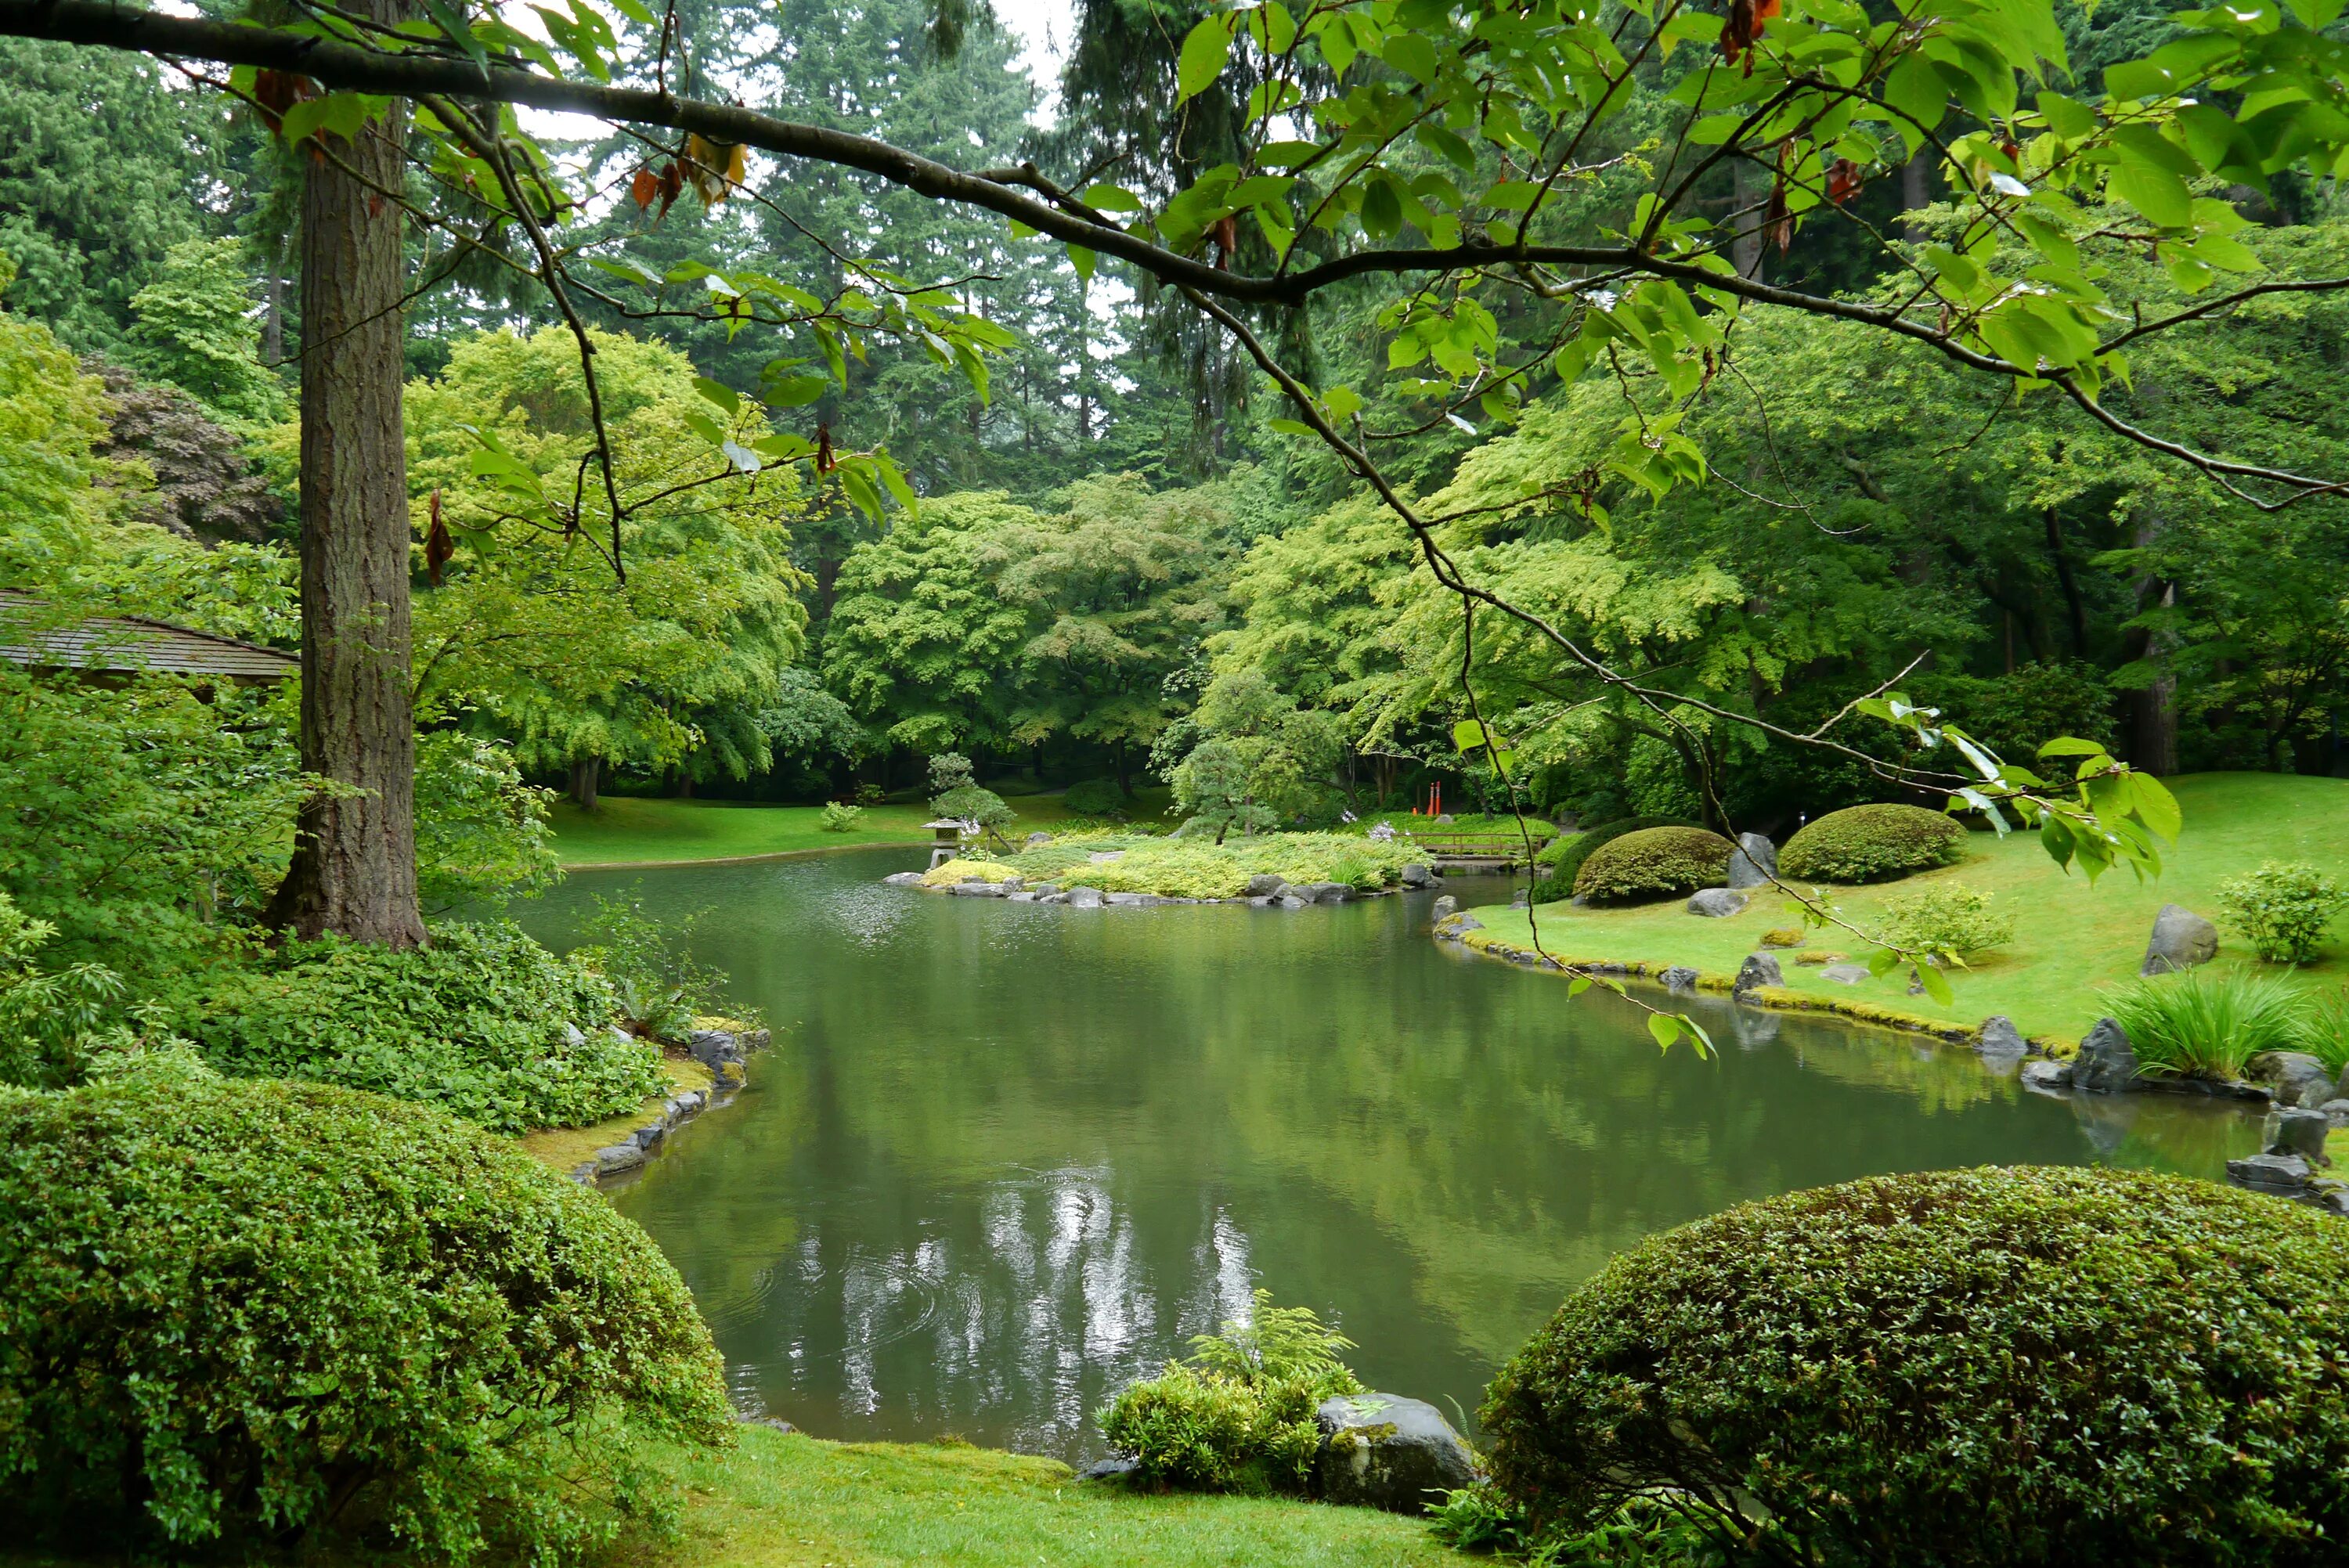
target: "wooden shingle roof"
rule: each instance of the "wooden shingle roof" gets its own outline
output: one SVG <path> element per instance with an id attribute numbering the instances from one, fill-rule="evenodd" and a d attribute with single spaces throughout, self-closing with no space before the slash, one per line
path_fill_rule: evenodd
<path id="1" fill-rule="evenodd" d="M 215 676 L 251 682 L 293 679 L 299 673 L 299 660 L 290 654 L 143 617 L 98 615 L 65 626 L 16 629 L 11 622 L 37 621 L 40 601 L 21 593 L 0 590 L 0 657 L 30 667 L 101 672 L 149 672 Z"/>

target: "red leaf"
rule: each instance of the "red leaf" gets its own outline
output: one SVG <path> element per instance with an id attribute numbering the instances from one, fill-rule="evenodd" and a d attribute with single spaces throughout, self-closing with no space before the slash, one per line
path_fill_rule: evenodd
<path id="1" fill-rule="evenodd" d="M 294 104 L 317 96 L 317 85 L 305 76 L 264 68 L 256 73 L 253 98 L 264 121 L 273 133 L 279 130 L 284 115 Z"/>
<path id="2" fill-rule="evenodd" d="M 1839 157 L 1827 168 L 1826 194 L 1831 204 L 1841 206 L 1861 189 L 1862 178 L 1860 167 L 1854 160 Z"/>
<path id="3" fill-rule="evenodd" d="M 1750 76 L 1752 68 L 1751 52 L 1754 44 L 1763 34 L 1764 22 L 1780 15 L 1780 0 L 1731 0 L 1730 7 L 1724 18 L 1719 44 L 1720 52 L 1727 63 L 1735 65 L 1744 57 L 1745 72 Z"/>
<path id="4" fill-rule="evenodd" d="M 1785 198 L 1785 172 L 1782 167 L 1775 180 L 1764 217 L 1764 232 L 1783 255 L 1790 249 L 1793 231 L 1791 217 Z"/>
<path id="5" fill-rule="evenodd" d="M 1237 224 L 1235 215 L 1226 214 L 1211 226 L 1210 236 L 1216 249 L 1216 267 L 1219 270 L 1228 271 L 1237 245 Z"/>
<path id="6" fill-rule="evenodd" d="M 665 216 L 683 189 L 683 173 L 678 162 L 673 160 L 664 166 L 659 174 L 660 216 Z"/>
<path id="7" fill-rule="evenodd" d="M 647 210 L 660 191 L 660 177 L 647 165 L 639 169 L 633 176 L 629 190 L 630 198 L 641 211 Z"/>
<path id="8" fill-rule="evenodd" d="M 815 464 L 818 474 L 829 473 L 838 465 L 831 441 L 828 423 L 819 424 Z"/>

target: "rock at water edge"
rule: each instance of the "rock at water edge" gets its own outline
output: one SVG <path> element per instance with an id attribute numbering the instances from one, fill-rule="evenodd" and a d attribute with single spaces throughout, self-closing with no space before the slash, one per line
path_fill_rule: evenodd
<path id="1" fill-rule="evenodd" d="M 1765 885 L 1777 870 L 1777 852 L 1771 840 L 1760 833 L 1749 831 L 1742 834 L 1729 861 L 1727 884 L 1730 889 L 1738 890 Z"/>
<path id="2" fill-rule="evenodd" d="M 2116 1020 L 2107 1017 L 2100 1019 L 2082 1042 L 2072 1064 L 2071 1087 L 2085 1092 L 2100 1093 L 2126 1091 L 2137 1087 L 2138 1062 L 2126 1032 Z"/>
<path id="3" fill-rule="evenodd" d="M 1033 848 L 1050 843 L 1053 840 L 1052 835 L 1047 831 L 1036 830 L 1027 835 L 1025 841 L 1027 847 Z"/>
<path id="4" fill-rule="evenodd" d="M 892 874 L 883 879 L 885 885 L 902 886 L 922 886 L 924 882 L 924 873 L 908 871 Z"/>
<path id="5" fill-rule="evenodd" d="M 1699 977 L 1699 971 L 1685 965 L 1673 965 L 1663 970 L 1658 977 L 1671 992 L 1682 993 L 1693 991 Z"/>
<path id="6" fill-rule="evenodd" d="M 2163 906 L 2157 915 L 2139 975 L 2149 976 L 2208 964 L 2215 956 L 2219 946 L 2219 931 L 2209 920 L 2172 903 Z"/>
<path id="7" fill-rule="evenodd" d="M 1687 901 L 1686 913 L 1702 917 L 1718 918 L 1733 916 L 1743 912 L 1749 901 L 1745 894 L 1725 888 L 1711 888 L 1699 891 Z"/>
<path id="8" fill-rule="evenodd" d="M 1994 1015 L 1983 1020 L 1976 1045 L 1977 1049 L 1984 1057 L 2020 1058 L 2028 1053 L 2028 1043 L 2010 1018 L 2002 1015 Z"/>
<path id="9" fill-rule="evenodd" d="M 2068 1088 L 2071 1085 L 2073 1068 L 2072 1063 L 2048 1060 L 2032 1060 L 2023 1064 L 2020 1073 L 2021 1081 L 2026 1088 L 2053 1093 Z"/>
<path id="10" fill-rule="evenodd" d="M 1102 890 L 1086 886 L 1073 886 L 1068 890 L 1066 897 L 1070 906 L 1080 908 L 1098 908 L 1102 906 L 1105 896 Z"/>
<path id="11" fill-rule="evenodd" d="M 2323 1167 L 2332 1164 L 2325 1152 L 2326 1138 L 2331 1130 L 2331 1119 L 2321 1109 L 2279 1108 L 2269 1113 L 2262 1134 L 2266 1152 L 2274 1155 L 2298 1155 L 2313 1166 Z"/>
<path id="12" fill-rule="evenodd" d="M 2307 1161 L 2295 1154 L 2265 1154 L 2227 1161 L 2226 1171 L 2230 1181 L 2252 1191 L 2288 1196 L 2296 1195 L 2307 1188 L 2313 1171 Z"/>
<path id="13" fill-rule="evenodd" d="M 1742 964 L 1733 985 L 1733 994 L 1742 994 L 1764 986 L 1780 986 L 1784 985 L 1783 972 L 1776 956 L 1764 953 L 1755 953 L 1748 955 Z"/>
<path id="14" fill-rule="evenodd" d="M 1251 897 L 1277 895 L 1288 885 L 1284 878 L 1277 873 L 1262 872 L 1250 876 L 1244 889 L 1245 895 Z"/>
<path id="15" fill-rule="evenodd" d="M 1456 913 L 1460 907 L 1456 895 L 1445 894 L 1436 899 L 1431 910 L 1433 919 L 1440 921 Z"/>
<path id="16" fill-rule="evenodd" d="M 1315 1415 L 1323 1438 L 1315 1463 L 1315 1491 L 1326 1502 L 1374 1507 L 1417 1516 L 1445 1492 L 1474 1484 L 1479 1474 L 1474 1451 L 1440 1412 L 1424 1402 L 1377 1392 L 1325 1400 Z"/>
<path id="17" fill-rule="evenodd" d="M 1426 887 L 1432 883 L 1433 876 L 1431 867 L 1415 862 L 1402 866 L 1400 872 L 1401 881 L 1403 885 L 1415 888 Z"/>
<path id="18" fill-rule="evenodd" d="M 2318 1058 L 2305 1052 L 2271 1051 L 2255 1054 L 2246 1062 L 2245 1076 L 2250 1081 L 2270 1087 L 2276 1105 L 2290 1107 L 2316 1107 L 2335 1097 L 2333 1078 Z"/>

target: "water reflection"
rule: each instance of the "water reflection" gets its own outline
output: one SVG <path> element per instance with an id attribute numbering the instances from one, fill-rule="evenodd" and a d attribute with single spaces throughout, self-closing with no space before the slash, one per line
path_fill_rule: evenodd
<path id="1" fill-rule="evenodd" d="M 1629 1008 L 1598 992 L 1569 1003 L 1559 979 L 1459 957 L 1426 941 L 1424 896 L 1284 913 L 1212 908 L 1086 912 L 936 898 L 874 885 L 920 855 L 885 851 L 807 861 L 577 877 L 564 900 L 638 879 L 652 903 L 720 907 L 702 946 L 781 1027 L 741 1099 L 686 1130 L 616 1202 L 660 1240 L 710 1317 L 740 1400 L 832 1437 L 963 1437 L 1076 1459 L 1099 1449 L 1094 1416 L 1110 1393 L 1243 1307 L 1257 1283 L 1335 1317 L 1364 1346 L 1356 1363 L 1371 1383 L 1473 1408 L 1494 1368 L 1578 1281 L 1642 1236 L 1744 1199 L 1877 1171 L 1994 1162 L 2112 1161 L 2211 1173 L 2256 1140 L 2257 1121 L 2224 1108 L 2171 1099 L 2075 1107 L 2029 1094 L 1959 1050 L 1696 998 L 1723 1055 L 1660 1054 Z M 572 902 L 536 921 L 560 941 Z"/>

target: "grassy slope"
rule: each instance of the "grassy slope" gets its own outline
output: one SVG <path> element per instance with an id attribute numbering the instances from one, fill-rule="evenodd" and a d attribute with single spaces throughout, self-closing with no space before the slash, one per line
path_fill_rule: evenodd
<path id="1" fill-rule="evenodd" d="M 1417 1522 L 1368 1511 L 1263 1500 L 1133 1496 L 1076 1480 L 1058 1462 L 971 1448 L 833 1444 L 749 1428 L 739 1449 L 690 1460 L 687 1477 L 698 1493 L 682 1545 L 653 1555 L 650 1563 L 696 1568 L 872 1568 L 916 1563 L 968 1568 L 1028 1568 L 1040 1562 L 1062 1568 L 1406 1568 L 1457 1561 Z"/>
<path id="2" fill-rule="evenodd" d="M 879 843 L 927 843 L 932 836 L 922 827 L 931 814 L 919 803 L 869 807 L 854 829 L 844 833 L 825 832 L 820 826 L 822 807 L 763 805 L 706 800 L 604 797 L 592 813 L 559 800 L 553 810 L 556 853 L 565 866 L 704 861 L 822 851 Z M 1007 800 L 1018 817 L 1009 830 L 1014 839 L 1038 828 L 1050 830 L 1069 819 L 1061 795 L 1014 796 Z M 1152 821 L 1165 804 L 1165 790 L 1142 790 L 1136 818 Z"/>
<path id="3" fill-rule="evenodd" d="M 1950 1009 L 1906 994 L 1905 975 L 1844 987 L 1781 954 L 1789 988 L 1971 1025 L 1996 1012 L 2010 1015 L 2025 1033 L 2076 1039 L 2099 1015 L 2098 988 L 2135 976 L 2156 912 L 2173 901 L 2216 920 L 2218 884 L 2270 859 L 2308 861 L 2349 876 L 2349 780 L 2252 774 L 2209 774 L 2171 780 L 2187 824 L 2160 879 L 2140 884 L 2126 871 L 2112 872 L 2093 888 L 2081 874 L 2059 872 L 2033 836 L 1975 836 L 1970 858 L 1961 865 L 1889 885 L 1838 891 L 1837 900 L 1865 925 L 1884 899 L 1937 879 L 1954 880 L 1993 892 L 2017 920 L 2017 938 L 1952 977 L 1957 1000 Z M 1680 902 L 1599 911 L 1547 904 L 1536 912 L 1545 950 L 1568 958 L 1687 964 L 1707 974 L 1731 974 L 1770 927 L 1799 924 L 1784 897 L 1765 891 L 1739 916 L 1716 921 L 1686 914 Z M 2349 978 L 2349 922 L 2344 923 L 2302 977 L 2331 985 Z M 1479 910 L 1493 939 L 1521 947 L 1527 944 L 1526 917 L 1520 912 Z M 2252 960 L 2242 939 L 2222 932 L 2220 963 Z M 1813 932 L 1812 947 L 1862 949 L 1847 933 Z"/>

